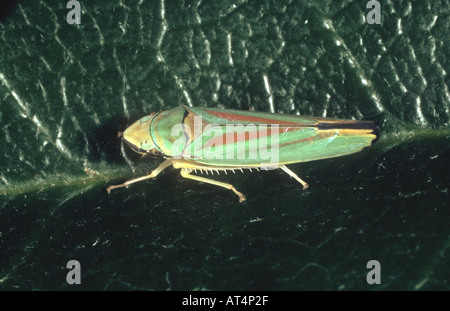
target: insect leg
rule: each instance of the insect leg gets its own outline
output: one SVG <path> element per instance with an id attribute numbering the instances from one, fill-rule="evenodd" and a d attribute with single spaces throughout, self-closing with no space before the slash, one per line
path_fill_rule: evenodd
<path id="1" fill-rule="evenodd" d="M 110 186 L 106 189 L 109 194 L 111 190 L 124 187 L 128 187 L 131 184 L 144 180 L 156 177 L 159 173 L 160 173 L 166 168 L 172 164 L 172 160 L 171 159 L 167 159 L 162 163 L 154 170 L 149 174 L 144 176 L 127 181 L 122 184 L 118 185 L 114 185 Z"/>
<path id="2" fill-rule="evenodd" d="M 183 169 L 181 171 L 181 175 L 182 177 L 202 182 L 207 183 L 225 188 L 233 191 L 239 198 L 239 202 L 242 202 L 246 200 L 245 196 L 243 194 L 239 192 L 230 184 L 225 183 L 217 181 L 202 177 L 194 175 L 190 175 L 190 174 L 187 170 Z"/>
<path id="3" fill-rule="evenodd" d="M 300 183 L 302 184 L 303 188 L 303 190 L 307 189 L 309 186 L 306 182 L 301 179 L 293 172 L 284 165 L 281 165 L 280 168 L 286 172 L 288 174 L 295 179 Z"/>

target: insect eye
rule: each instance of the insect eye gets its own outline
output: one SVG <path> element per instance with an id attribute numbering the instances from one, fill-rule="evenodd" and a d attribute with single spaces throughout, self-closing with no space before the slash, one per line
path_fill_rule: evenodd
<path id="1" fill-rule="evenodd" d="M 154 156 L 158 156 L 162 153 L 160 152 L 159 151 L 155 149 L 150 149 L 152 150 L 148 150 L 147 153 Z"/>

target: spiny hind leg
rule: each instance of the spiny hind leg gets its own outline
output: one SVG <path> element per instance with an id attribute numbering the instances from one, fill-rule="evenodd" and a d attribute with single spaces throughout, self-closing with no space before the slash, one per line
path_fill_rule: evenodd
<path id="1" fill-rule="evenodd" d="M 302 184 L 303 188 L 303 190 L 307 189 L 309 186 L 306 182 L 301 179 L 293 172 L 284 165 L 281 165 L 280 168 L 286 172 L 288 174 L 295 179 L 300 183 Z"/>
<path id="2" fill-rule="evenodd" d="M 114 185 L 110 186 L 107 188 L 107 192 L 109 193 L 114 189 L 125 187 L 127 187 L 131 184 L 148 179 L 156 177 L 159 173 L 160 173 L 166 168 L 172 164 L 172 161 L 169 159 L 162 163 L 154 170 L 149 174 L 144 176 L 127 181 L 119 185 Z"/>
<path id="3" fill-rule="evenodd" d="M 246 198 L 243 194 L 239 192 L 230 184 L 225 183 L 206 178 L 194 175 L 190 175 L 190 173 L 186 169 L 182 169 L 181 171 L 181 175 L 182 177 L 202 182 L 207 183 L 225 188 L 233 191 L 239 198 L 239 202 L 242 202 L 246 200 Z"/>

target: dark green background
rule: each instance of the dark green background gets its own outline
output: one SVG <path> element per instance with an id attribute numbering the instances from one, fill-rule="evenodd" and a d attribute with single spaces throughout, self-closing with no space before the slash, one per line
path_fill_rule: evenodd
<path id="1" fill-rule="evenodd" d="M 450 212 L 449 205 L 450 99 L 449 82 L 450 64 L 450 5 L 448 1 L 381 1 L 381 25 L 368 25 L 365 20 L 367 1 L 124 1 L 82 1 L 81 25 L 68 25 L 66 1 L 29 1 L 20 1 L 0 24 L 0 140 L 3 151 L 0 156 L 0 289 L 39 290 L 95 289 L 154 290 L 381 290 L 450 289 Z M 311 185 L 308 191 L 280 170 L 216 178 L 230 182 L 249 199 L 241 205 L 231 191 L 181 178 L 178 171 L 169 169 L 155 179 L 107 194 L 106 187 L 149 172 L 161 161 L 135 156 L 116 135 L 141 116 L 157 110 L 171 108 L 181 104 L 332 117 L 379 120 L 382 136 L 374 147 L 351 156 L 289 166 Z M 66 284 L 66 263 L 73 258 L 81 263 L 81 286 Z M 366 284 L 367 262 L 373 258 L 381 262 L 381 285 Z M 265 88 L 265 76 L 271 89 Z"/>

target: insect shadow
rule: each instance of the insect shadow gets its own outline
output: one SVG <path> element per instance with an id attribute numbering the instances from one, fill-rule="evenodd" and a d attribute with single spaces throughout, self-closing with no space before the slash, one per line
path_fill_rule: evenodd
<path id="1" fill-rule="evenodd" d="M 85 142 L 79 145 L 88 145 L 87 160 L 90 162 L 96 162 L 105 161 L 109 163 L 119 163 L 124 161 L 121 152 L 121 141 L 122 139 L 121 134 L 131 122 L 128 119 L 123 117 L 115 117 L 102 122 L 100 126 L 87 130 L 84 137 L 79 137 Z"/>
<path id="2" fill-rule="evenodd" d="M 16 0 L 2 0 L 0 3 L 0 22 L 4 22 L 8 16 L 12 13 L 17 9 L 17 5 L 18 1 Z"/>

